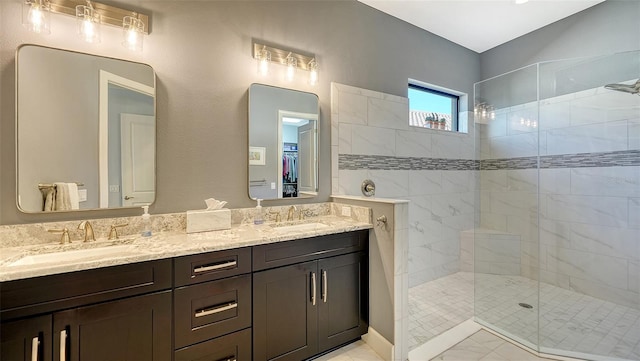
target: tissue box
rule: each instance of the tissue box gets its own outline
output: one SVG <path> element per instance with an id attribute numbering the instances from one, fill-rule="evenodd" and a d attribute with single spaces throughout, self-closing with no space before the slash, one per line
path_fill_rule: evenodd
<path id="1" fill-rule="evenodd" d="M 220 209 L 218 210 L 203 210 L 187 211 L 186 224 L 187 222 L 186 229 L 187 233 L 203 232 L 208 231 L 231 229 L 231 213 L 229 209 Z"/>

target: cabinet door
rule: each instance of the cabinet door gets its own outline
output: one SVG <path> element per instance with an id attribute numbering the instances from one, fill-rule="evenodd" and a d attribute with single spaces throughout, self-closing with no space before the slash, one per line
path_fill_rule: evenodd
<path id="1" fill-rule="evenodd" d="M 93 305 L 55 313 L 53 317 L 54 361 L 108 361 L 171 360 L 172 349 L 171 344 L 171 291 L 157 293 Z"/>
<path id="2" fill-rule="evenodd" d="M 319 281 L 320 297 L 318 303 L 318 322 L 319 352 L 324 351 L 358 338 L 367 331 L 368 323 L 368 276 L 367 264 L 363 253 L 354 253 L 345 255 L 319 260 L 318 265 L 320 277 Z"/>
<path id="3" fill-rule="evenodd" d="M 0 360 L 7 361 L 50 361 L 52 354 L 51 336 L 52 328 L 52 319 L 51 315 L 44 315 L 46 316 L 34 317 L 12 322 L 2 323 L 0 326 Z"/>
<path id="4" fill-rule="evenodd" d="M 262 361 L 267 360 L 302 360 L 317 354 L 317 304 L 318 300 L 317 287 L 317 261 L 312 261 L 255 273 L 253 277 L 253 328 L 254 360 Z"/>

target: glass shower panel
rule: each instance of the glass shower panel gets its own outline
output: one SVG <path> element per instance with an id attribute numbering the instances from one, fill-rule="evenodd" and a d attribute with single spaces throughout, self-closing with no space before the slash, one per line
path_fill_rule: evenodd
<path id="1" fill-rule="evenodd" d="M 539 151 L 538 80 L 538 65 L 533 65 L 476 84 L 474 91 L 475 100 L 474 117 L 479 134 L 478 140 L 480 163 L 479 178 L 480 211 L 474 236 L 475 317 L 476 321 L 500 333 L 537 350 L 538 340 L 538 312 L 539 308 L 538 285 L 539 264 L 538 225 L 538 183 L 537 160 Z"/>
<path id="2" fill-rule="evenodd" d="M 633 86 L 640 77 L 640 52 L 634 51 L 596 58 L 539 63 L 540 193 L 540 348 L 542 352 L 594 360 L 640 360 L 640 227 L 640 95 L 633 94 Z M 621 84 L 617 91 L 605 88 L 606 84 Z"/>

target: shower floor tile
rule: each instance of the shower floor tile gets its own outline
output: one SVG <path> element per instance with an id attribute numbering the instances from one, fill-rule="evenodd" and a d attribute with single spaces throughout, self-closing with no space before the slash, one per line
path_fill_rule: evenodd
<path id="1" fill-rule="evenodd" d="M 476 287 L 474 296 L 474 273 L 460 272 L 409 289 L 409 346 L 411 350 L 468 319 L 474 317 L 474 297 L 475 301 L 475 316 L 481 320 L 532 348 L 540 343 L 544 353 L 554 349 L 570 351 L 581 354 L 594 354 L 617 359 L 640 360 L 640 310 L 615 304 L 544 283 L 540 284 L 539 291 L 537 281 L 518 276 L 511 276 L 480 274 L 475 275 Z M 529 303 L 533 308 L 524 308 L 518 303 Z"/>
<path id="2" fill-rule="evenodd" d="M 540 344 L 543 352 L 551 353 L 551 350 L 563 350 L 585 354 L 594 354 L 619 359 L 638 360 L 637 351 L 640 347 L 640 310 L 616 304 L 541 282 L 539 292 L 537 281 L 518 276 L 475 274 L 476 290 L 475 294 L 477 318 L 517 339 L 531 347 Z M 534 307 L 530 309 L 521 307 L 518 303 L 526 303 Z"/>
<path id="3" fill-rule="evenodd" d="M 473 273 L 465 272 L 460 272 L 413 287 L 409 289 L 409 350 L 414 349 L 438 335 L 452 328 L 473 316 Z"/>

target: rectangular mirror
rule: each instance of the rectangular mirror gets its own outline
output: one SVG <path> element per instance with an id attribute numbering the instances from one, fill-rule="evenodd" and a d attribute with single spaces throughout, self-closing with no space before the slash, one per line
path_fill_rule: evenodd
<path id="1" fill-rule="evenodd" d="M 318 189 L 318 162 L 317 155 L 319 108 L 317 95 L 310 93 L 260 84 L 251 84 L 249 91 L 249 186 L 249 196 L 254 199 L 308 198 L 316 196 Z"/>
<path id="2" fill-rule="evenodd" d="M 25 45 L 18 48 L 16 69 L 17 89 L 16 143 L 17 161 L 17 205 L 22 212 L 68 211 L 130 207 L 153 203 L 155 199 L 155 123 L 155 72 L 149 65 L 104 57 L 32 45 Z"/>

